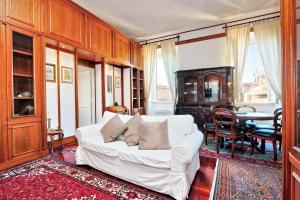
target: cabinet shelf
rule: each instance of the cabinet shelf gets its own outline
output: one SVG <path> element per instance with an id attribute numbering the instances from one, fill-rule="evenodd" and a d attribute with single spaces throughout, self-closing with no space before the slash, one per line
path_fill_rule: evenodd
<path id="1" fill-rule="evenodd" d="M 13 49 L 13 52 L 16 53 L 28 56 L 33 56 L 33 53 L 31 52 L 26 51 L 18 49 Z"/>
<path id="2" fill-rule="evenodd" d="M 17 73 L 13 73 L 14 76 L 18 77 L 29 78 L 33 78 L 33 75 L 27 74 Z"/>
<path id="3" fill-rule="evenodd" d="M 31 97 L 14 97 L 15 100 L 32 100 L 35 98 Z"/>

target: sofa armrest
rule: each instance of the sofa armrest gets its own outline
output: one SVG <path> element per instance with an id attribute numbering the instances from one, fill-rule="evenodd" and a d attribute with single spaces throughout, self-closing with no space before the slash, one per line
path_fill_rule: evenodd
<path id="1" fill-rule="evenodd" d="M 194 132 L 193 134 L 189 134 L 184 137 L 183 141 L 179 143 L 179 144 L 172 148 L 171 152 L 172 160 L 172 170 L 181 172 L 185 170 L 186 166 L 191 162 L 194 156 L 194 155 L 198 154 L 199 148 L 201 147 L 203 140 L 203 134 L 202 132 L 198 130 L 197 126 L 195 124 Z"/>
<path id="2" fill-rule="evenodd" d="M 100 135 L 100 131 L 103 126 L 102 124 L 91 124 L 93 125 L 84 126 L 76 129 L 75 133 L 75 137 L 76 137 L 79 144 L 80 145 L 84 138 L 89 137 L 99 136 Z"/>

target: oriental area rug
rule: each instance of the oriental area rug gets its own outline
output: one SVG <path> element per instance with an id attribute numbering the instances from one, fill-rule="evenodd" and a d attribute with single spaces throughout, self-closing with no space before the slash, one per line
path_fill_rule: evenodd
<path id="1" fill-rule="evenodd" d="M 220 159 L 217 172 L 215 188 L 214 195 L 214 200 L 278 200 L 282 200 L 282 173 L 280 169 L 242 162 L 224 159 Z"/>
<path id="2" fill-rule="evenodd" d="M 0 199 L 54 199 L 52 200 L 65 199 L 107 200 L 126 199 L 159 199 L 163 200 L 171 198 L 121 180 L 92 169 L 83 167 L 78 167 L 74 165 L 48 157 L 43 159 L 37 160 L 0 173 Z"/>
<path id="3" fill-rule="evenodd" d="M 231 156 L 231 148 L 229 148 L 227 143 L 225 142 L 224 148 L 220 148 L 220 150 L 219 154 L 217 154 L 216 149 L 216 140 L 211 137 L 208 137 L 208 142 L 207 146 L 204 141 L 203 144 L 199 152 L 201 156 L 211 157 L 218 158 L 222 158 L 234 160 L 244 162 L 255 164 L 263 165 L 267 166 L 280 168 L 282 167 L 281 154 L 277 146 L 277 153 L 278 161 L 274 161 L 273 158 L 273 148 L 271 143 L 270 142 L 266 142 L 266 144 L 265 153 L 258 152 L 255 148 L 253 155 L 250 154 L 251 150 L 250 145 L 245 145 L 244 148 L 244 153 L 242 153 L 242 152 L 239 145 L 236 145 L 235 156 L 233 159 Z"/>

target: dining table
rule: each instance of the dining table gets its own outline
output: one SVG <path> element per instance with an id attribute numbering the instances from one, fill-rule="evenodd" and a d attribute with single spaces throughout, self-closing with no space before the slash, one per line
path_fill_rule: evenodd
<path id="1" fill-rule="evenodd" d="M 274 114 L 273 113 L 255 112 L 236 112 L 236 118 L 242 122 L 244 121 L 245 122 L 248 120 L 268 121 L 269 121 L 273 120 L 274 116 Z M 265 140 L 262 140 L 261 143 L 260 148 L 257 148 L 258 151 L 262 153 L 265 153 Z"/>

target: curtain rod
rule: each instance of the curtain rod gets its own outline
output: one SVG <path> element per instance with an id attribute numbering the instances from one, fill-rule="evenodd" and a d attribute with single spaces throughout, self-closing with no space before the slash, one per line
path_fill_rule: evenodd
<path id="1" fill-rule="evenodd" d="M 141 45 L 145 45 L 155 43 L 164 41 L 173 39 L 177 39 L 179 41 L 180 36 L 178 34 L 176 37 L 172 37 L 159 40 L 157 40 L 150 42 L 146 41 L 144 42 L 140 42 Z"/>
<path id="2" fill-rule="evenodd" d="M 178 35 L 191 32 L 202 30 L 215 27 L 222 26 L 222 25 L 225 26 L 229 24 L 234 23 L 251 19 L 256 19 L 254 18 L 262 17 L 266 16 L 280 13 L 280 11 L 276 11 L 276 12 L 267 13 L 265 14 L 259 15 L 252 17 L 245 18 L 237 20 L 235 20 L 228 22 L 217 24 L 209 26 L 193 29 L 176 33 L 163 36 L 153 38 L 145 40 L 139 42 L 140 44 L 142 43 L 146 43 L 146 41 L 149 45 L 149 41 L 155 40 L 163 38 L 170 37 L 176 35 Z M 298 9 L 300 8 L 300 7 L 295 8 Z"/>
<path id="3" fill-rule="evenodd" d="M 231 25 L 229 27 L 227 24 L 222 28 L 226 30 L 227 29 L 233 27 L 247 24 L 256 23 L 262 21 L 273 19 L 281 17 L 279 16 L 281 15 L 262 19 L 256 20 L 255 20 L 243 23 Z"/>

